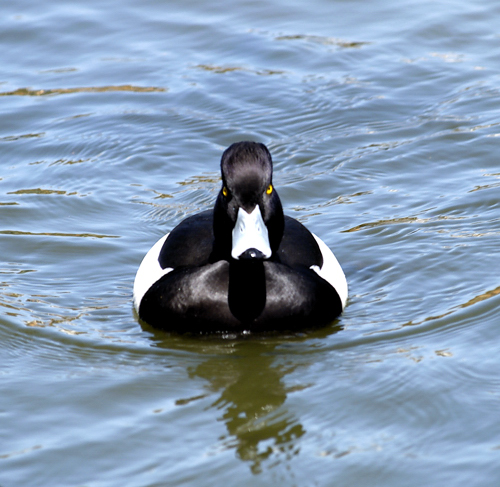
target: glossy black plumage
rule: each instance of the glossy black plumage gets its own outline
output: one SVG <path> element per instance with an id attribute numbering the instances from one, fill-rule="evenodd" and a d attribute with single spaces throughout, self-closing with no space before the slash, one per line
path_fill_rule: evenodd
<path id="1" fill-rule="evenodd" d="M 213 210 L 208 210 L 185 219 L 168 235 L 153 263 L 168 272 L 153 283 L 139 300 L 138 311 L 140 318 L 152 326 L 169 330 L 197 332 L 257 331 L 293 329 L 323 325 L 331 321 L 341 313 L 344 304 L 333 286 L 310 267 L 322 269 L 323 257 L 316 238 L 299 222 L 284 215 L 279 197 L 272 185 L 272 158 L 264 145 L 250 142 L 242 142 L 233 145 L 224 152 L 221 163 L 222 185 Z M 250 249 L 238 256 L 231 256 L 233 230 L 239 213 L 243 208 L 245 217 L 255 209 L 259 210 L 266 227 L 272 255 L 267 259 L 259 258 L 264 254 L 256 249 Z"/>

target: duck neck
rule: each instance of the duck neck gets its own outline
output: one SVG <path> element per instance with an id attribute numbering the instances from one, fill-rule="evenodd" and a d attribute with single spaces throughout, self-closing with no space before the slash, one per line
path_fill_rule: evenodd
<path id="1" fill-rule="evenodd" d="M 227 214 L 227 210 L 222 203 L 221 199 L 221 195 L 220 193 L 216 201 L 213 213 L 213 226 L 214 242 L 212 254 L 209 261 L 214 262 L 220 260 L 230 260 L 231 256 L 232 240 L 232 223 Z"/>
<path id="2" fill-rule="evenodd" d="M 238 260 L 230 259 L 229 276 L 228 301 L 230 310 L 237 319 L 244 324 L 253 322 L 263 312 L 266 302 L 266 286 L 264 260 Z"/>

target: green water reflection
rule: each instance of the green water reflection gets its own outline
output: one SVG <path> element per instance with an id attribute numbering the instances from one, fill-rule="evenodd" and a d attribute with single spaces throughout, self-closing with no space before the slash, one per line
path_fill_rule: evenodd
<path id="1" fill-rule="evenodd" d="M 312 338 L 326 337 L 341 330 L 339 325 L 335 324 L 322 330 L 316 330 L 309 333 L 291 336 L 261 336 L 218 338 L 212 337 L 188 338 L 155 330 L 143 323 L 143 329 L 151 333 L 155 346 L 164 349 L 196 353 L 206 358 L 195 366 L 188 368 L 188 376 L 193 379 L 201 378 L 207 381 L 208 394 L 218 396 L 209 406 L 220 411 L 219 421 L 223 421 L 228 433 L 219 439 L 224 449 L 234 449 L 239 459 L 249 463 L 252 473 L 257 474 L 263 470 L 263 463 L 271 457 L 282 457 L 289 459 L 300 452 L 298 440 L 307 432 L 299 418 L 287 408 L 286 402 L 289 394 L 307 388 L 307 384 L 286 385 L 285 377 L 302 366 L 300 354 L 301 346 Z M 283 363 L 280 347 L 298 345 L 296 363 Z M 182 405 L 191 400 L 197 400 L 201 396 L 177 401 L 177 405 Z"/>

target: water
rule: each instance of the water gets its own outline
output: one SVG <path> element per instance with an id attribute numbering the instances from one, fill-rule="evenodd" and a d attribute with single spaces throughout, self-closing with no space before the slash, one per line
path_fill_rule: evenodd
<path id="1" fill-rule="evenodd" d="M 0 306 L 0 486 L 150 486 L 177 485 L 418 486 L 422 485 L 491 486 L 500 481 L 500 358 L 498 340 L 500 285 L 497 268 L 500 170 L 498 165 L 500 9 L 493 0 L 444 2 L 347 1 L 279 2 L 130 2 L 38 2 L 24 0 L 2 4 L 0 22 L 0 249 Z M 131 291 L 136 268 L 151 245 L 184 217 L 211 206 L 219 187 L 219 155 L 231 142 L 251 138 L 267 143 L 275 159 L 275 185 L 288 213 L 303 222 L 332 248 L 347 273 L 351 296 L 343 316 L 329 327 L 294 335 L 256 336 L 237 339 L 181 337 L 140 327 L 132 308 Z"/>

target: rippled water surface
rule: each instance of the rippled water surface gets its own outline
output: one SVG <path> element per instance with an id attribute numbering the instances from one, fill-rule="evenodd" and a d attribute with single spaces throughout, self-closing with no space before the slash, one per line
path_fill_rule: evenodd
<path id="1" fill-rule="evenodd" d="M 500 483 L 500 281 L 498 269 L 500 222 L 500 70 L 500 6 L 492 0 L 443 2 L 314 0 L 310 2 L 94 1 L 77 2 L 20 0 L 0 6 L 0 275 L 0 486 L 155 486 L 228 485 L 251 486 L 491 486 Z M 288 213 L 303 222 L 332 248 L 347 273 L 351 296 L 343 316 L 329 327 L 294 335 L 205 338 L 171 335 L 140 326 L 132 309 L 131 290 L 136 268 L 151 245 L 184 217 L 211 206 L 219 188 L 219 160 L 224 147 L 242 138 L 266 142 L 275 160 L 275 185 Z"/>

